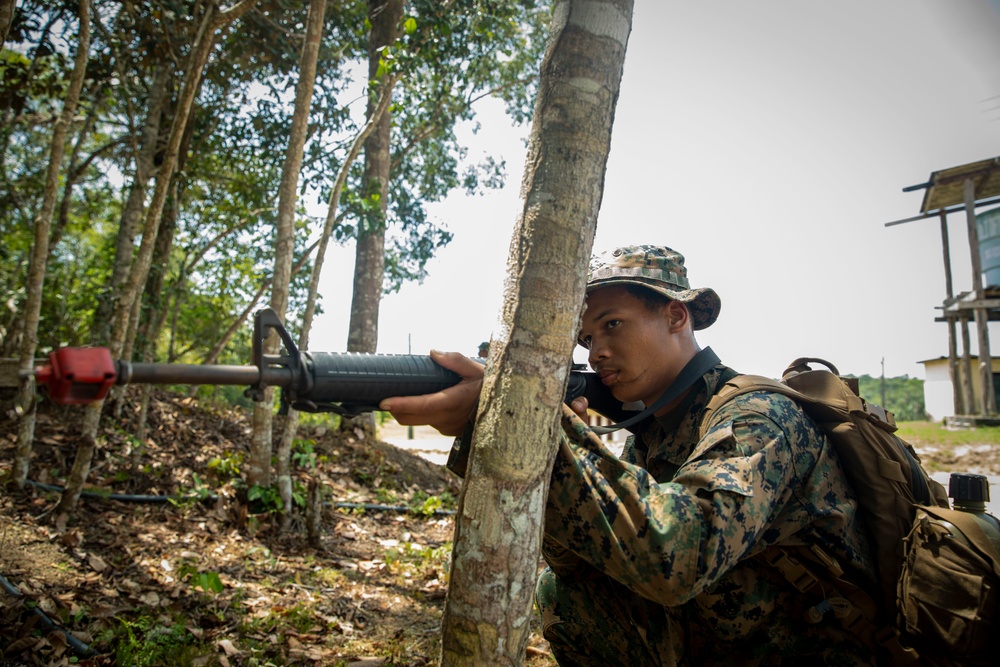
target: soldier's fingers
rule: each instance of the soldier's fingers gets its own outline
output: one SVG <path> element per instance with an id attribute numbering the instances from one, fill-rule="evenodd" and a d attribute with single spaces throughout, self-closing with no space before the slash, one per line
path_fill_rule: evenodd
<path id="1" fill-rule="evenodd" d="M 460 435 L 472 414 L 483 382 L 479 380 L 464 380 L 459 384 L 441 391 L 424 395 L 387 398 L 380 403 L 380 409 L 390 412 L 397 422 L 403 425 L 429 425 L 446 435 Z"/>
<path id="2" fill-rule="evenodd" d="M 589 406 L 589 403 L 586 397 L 576 397 L 570 404 L 570 407 L 581 419 L 586 420 L 587 410 Z"/>
<path id="3" fill-rule="evenodd" d="M 465 379 L 474 380 L 481 379 L 484 374 L 484 365 L 458 352 L 444 352 L 436 350 L 431 350 L 430 355 L 433 361 L 434 361 L 443 367 L 456 373 Z"/>

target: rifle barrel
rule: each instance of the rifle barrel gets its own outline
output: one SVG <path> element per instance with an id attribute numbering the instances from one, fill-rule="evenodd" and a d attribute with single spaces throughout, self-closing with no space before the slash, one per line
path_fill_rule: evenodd
<path id="1" fill-rule="evenodd" d="M 119 361 L 117 384 L 139 383 L 160 384 L 221 385 L 238 385 L 249 386 L 257 384 L 261 379 L 261 371 L 255 366 L 249 365 L 243 366 L 180 364 L 138 363 Z M 263 372 L 265 383 L 272 386 L 287 387 L 293 382 L 293 370 L 283 367 L 266 367 Z"/>

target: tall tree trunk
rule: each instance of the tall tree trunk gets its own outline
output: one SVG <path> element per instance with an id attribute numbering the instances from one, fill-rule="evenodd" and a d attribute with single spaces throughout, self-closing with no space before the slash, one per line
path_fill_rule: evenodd
<path id="1" fill-rule="evenodd" d="M 77 51 L 63 110 L 54 126 L 42 205 L 35 221 L 35 235 L 29 267 L 24 321 L 20 350 L 18 401 L 22 411 L 14 457 L 12 480 L 19 489 L 26 483 L 35 425 L 35 385 L 33 373 L 43 288 L 49 250 L 50 231 L 58 190 L 58 180 L 62 165 L 66 140 L 75 112 L 84 81 L 89 54 L 90 36 L 90 0 L 79 0 L 79 33 Z"/>
<path id="2" fill-rule="evenodd" d="M 144 312 L 138 333 L 138 343 L 142 362 L 149 363 L 154 361 L 157 338 L 165 320 L 167 312 L 163 290 L 178 219 L 178 187 L 175 179 L 172 189 L 172 194 L 167 200 L 151 267 L 144 292 L 147 307 Z M 144 384 L 141 389 L 139 412 L 131 430 L 140 444 L 145 440 L 148 409 L 153 385 Z M 137 446 L 130 457 L 130 466 L 137 471 L 141 455 L 141 446 Z M 124 402 L 124 392 L 119 396 L 119 404 Z M 118 407 L 119 415 L 122 407 Z"/>
<path id="3" fill-rule="evenodd" d="M 113 358 L 120 357 L 125 346 L 132 306 L 146 280 L 164 206 L 177 161 L 179 150 L 200 84 L 203 72 L 220 27 L 226 26 L 254 5 L 255 1 L 243 0 L 229 10 L 219 12 L 215 0 L 209 0 L 204 6 L 205 13 L 189 57 L 169 137 L 157 178 L 153 197 L 147 212 L 139 251 L 125 287 L 122 299 L 116 304 L 112 318 L 112 327 L 108 345 Z M 82 428 L 82 444 L 78 449 L 61 499 L 55 511 L 55 516 L 72 513 L 75 509 L 89 473 L 104 401 L 97 401 L 88 405 L 85 411 Z"/>
<path id="4" fill-rule="evenodd" d="M 316 67 L 327 0 L 311 0 L 309 10 L 306 35 L 300 59 L 300 73 L 296 88 L 295 110 L 279 190 L 278 216 L 275 243 L 275 267 L 272 279 L 271 307 L 280 319 L 284 320 L 288 305 L 294 249 L 294 226 L 298 184 L 316 75 Z M 273 388 L 267 387 L 263 401 L 255 402 L 253 412 L 253 429 L 247 468 L 247 486 L 265 486 L 270 484 L 270 461 L 272 450 Z M 291 499 L 291 482 L 287 470 L 287 462 L 281 463 L 287 452 L 279 452 L 278 461 L 285 474 L 279 473 L 279 490 L 283 496 L 286 486 Z M 273 334 L 265 344 L 265 354 L 277 354 L 280 343 Z M 286 503 L 286 512 L 292 508 Z"/>
<path id="5" fill-rule="evenodd" d="M 351 166 L 360 152 L 361 146 L 374 129 L 391 101 L 391 91 L 386 90 L 380 99 L 373 114 L 359 134 L 354 139 L 340 168 L 329 198 L 328 210 L 318 246 L 317 254 L 310 280 L 299 342 L 300 350 L 307 350 L 309 345 L 309 337 L 314 316 L 319 284 L 322 272 L 326 249 L 337 219 L 337 205 Z M 290 452 L 298 427 L 299 413 L 296 409 L 289 407 L 279 445 L 279 481 L 283 473 L 290 478 L 286 488 L 279 483 L 286 508 L 291 501 L 290 465 L 282 466 L 282 453 Z M 287 530 L 291 515 L 286 511 L 283 520 L 282 528 Z M 287 491 L 288 496 L 287 501 L 284 495 Z M 318 521 L 318 515 L 312 519 Z"/>
<path id="6" fill-rule="evenodd" d="M 72 191 L 83 171 L 79 164 L 79 157 L 82 145 L 92 132 L 98 113 L 98 106 L 94 105 L 90 110 L 76 137 L 66 168 L 63 186 L 63 192 L 58 211 L 53 220 L 50 231 L 49 250 L 50 255 L 60 242 L 68 222 L 72 199 Z"/>
<path id="7" fill-rule="evenodd" d="M 165 57 L 161 62 L 157 64 L 151 84 L 146 117 L 135 156 L 135 170 L 121 218 L 117 237 L 115 256 L 111 274 L 103 292 L 99 298 L 92 329 L 92 342 L 99 345 L 104 344 L 110 336 L 113 314 L 117 303 L 121 300 L 122 294 L 134 257 L 134 242 L 145 206 L 147 187 L 154 171 L 154 161 L 158 145 L 161 121 L 168 94 L 171 66 Z"/>
<path id="8" fill-rule="evenodd" d="M 364 144 L 365 159 L 363 185 L 365 196 L 376 201 L 371 214 L 359 222 L 353 292 L 347 348 L 352 352 L 375 352 L 377 347 L 379 308 L 383 287 L 384 265 L 385 227 L 388 198 L 388 185 L 390 176 L 392 115 L 388 109 L 382 113 Z M 383 49 L 399 39 L 403 5 L 403 0 L 369 0 L 369 16 L 371 27 L 369 38 L 369 78 L 368 117 L 373 117 L 379 97 L 391 96 L 395 79 L 386 74 L 379 75 Z"/>
<path id="9" fill-rule="evenodd" d="M 12 23 L 16 4 L 16 0 L 0 0 L 0 48 L 4 45 L 8 36 L 10 27 Z"/>
<path id="10" fill-rule="evenodd" d="M 377 348 L 379 311 L 384 279 L 386 218 L 391 160 L 391 140 L 392 118 L 391 111 L 386 109 L 379 118 L 373 130 L 364 143 L 365 162 L 363 177 L 363 190 L 366 197 L 375 204 L 358 223 L 355 268 L 347 348 L 349 352 L 375 352 Z M 374 117 L 378 98 L 390 95 L 396 79 L 385 73 L 380 75 L 383 48 L 394 44 L 400 35 L 404 0 L 369 0 L 369 16 L 371 27 L 369 38 L 369 91 L 367 117 Z M 342 428 L 361 428 L 366 435 L 374 435 L 374 414 L 367 413 L 352 420 L 343 420 Z"/>
<path id="11" fill-rule="evenodd" d="M 473 440 L 473 448 L 456 524 L 451 576 L 443 626 L 442 665 L 521 665 L 528 637 L 550 473 L 559 437 L 562 406 L 585 290 L 585 277 L 601 200 L 613 120 L 632 15 L 633 0 L 563 0 L 555 5 L 549 45 L 543 64 L 523 182 L 522 209 L 511 245 L 501 328 L 493 340 Z"/>
<path id="12" fill-rule="evenodd" d="M 175 176 L 171 179 L 161 215 L 160 226 L 147 272 L 147 280 L 144 290 L 134 296 L 121 354 L 122 359 L 133 359 L 134 349 L 141 322 L 145 320 L 152 326 L 153 337 L 157 336 L 165 315 L 158 312 L 167 308 L 167 302 L 161 295 L 165 278 L 164 271 L 168 264 L 173 247 L 173 241 L 179 213 L 179 187 L 176 175 L 184 172 L 194 131 L 194 123 L 188 122 L 182 136 L 174 170 Z M 110 395 L 114 402 L 112 414 L 120 420 L 125 401 L 125 387 L 112 387 Z M 146 409 L 148 404 L 151 389 L 147 384 L 142 391 L 142 413 L 134 430 L 138 433 L 144 430 Z M 153 354 L 153 349 L 143 350 L 140 346 L 140 355 Z M 154 281 L 158 283 L 153 289 L 150 284 Z M 153 321 L 158 318 L 159 325 Z"/>

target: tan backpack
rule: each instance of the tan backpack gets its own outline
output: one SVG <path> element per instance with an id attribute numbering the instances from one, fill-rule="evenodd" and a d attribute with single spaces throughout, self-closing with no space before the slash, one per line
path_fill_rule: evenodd
<path id="1" fill-rule="evenodd" d="M 709 430 L 714 413 L 735 396 L 760 391 L 779 393 L 793 398 L 828 436 L 859 499 L 859 512 L 867 528 L 876 567 L 878 589 L 871 593 L 845 579 L 840 564 L 816 547 L 772 547 L 759 556 L 804 594 L 823 598 L 806 613 L 809 621 L 818 622 L 829 613 L 893 665 L 997 664 L 1000 653 L 994 648 L 1000 629 L 997 595 L 1000 588 L 1000 554 L 980 535 L 959 540 L 944 538 L 945 533 L 964 533 L 970 514 L 950 509 L 946 489 L 927 475 L 911 445 L 895 436 L 896 426 L 892 414 L 860 397 L 856 378 L 841 378 L 835 366 L 821 359 L 801 358 L 792 362 L 778 381 L 761 376 L 739 375 L 726 382 L 709 402 L 701 426 L 702 436 Z M 811 369 L 810 363 L 822 364 L 826 369 Z"/>

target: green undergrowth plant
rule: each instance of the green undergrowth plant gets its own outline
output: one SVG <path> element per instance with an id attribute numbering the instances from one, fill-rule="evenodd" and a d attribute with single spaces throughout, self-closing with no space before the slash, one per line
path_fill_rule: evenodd
<path id="1" fill-rule="evenodd" d="M 170 498 L 170 503 L 179 507 L 183 507 L 202 502 L 212 497 L 213 491 L 207 482 L 201 479 L 197 473 L 192 473 L 191 478 L 191 485 L 188 487 L 181 487 L 178 491 L 177 498 Z"/>
<path id="2" fill-rule="evenodd" d="M 109 627 L 98 638 L 99 644 L 107 647 L 104 651 L 111 653 L 115 659 L 115 664 L 133 667 L 160 667 L 164 665 L 182 665 L 203 664 L 206 657 L 214 657 L 216 651 L 214 647 L 205 645 L 188 630 L 186 624 L 180 620 L 156 618 L 147 610 L 127 619 L 120 617 L 114 619 Z"/>
<path id="3" fill-rule="evenodd" d="M 211 458 L 206 466 L 210 475 L 220 482 L 239 477 L 242 468 L 244 457 L 243 452 L 226 452 L 219 456 Z"/>
<path id="4" fill-rule="evenodd" d="M 310 469 L 315 468 L 317 462 L 316 443 L 313 439 L 295 438 L 292 443 L 291 456 L 291 460 L 293 464 L 301 468 Z"/>
<path id="5" fill-rule="evenodd" d="M 438 495 L 431 495 L 421 490 L 417 490 L 413 495 L 409 503 L 409 507 L 413 513 L 425 516 L 432 516 L 438 511 L 457 511 L 458 500 L 450 493 L 446 491 Z"/>

